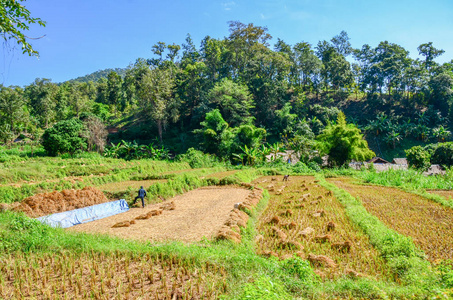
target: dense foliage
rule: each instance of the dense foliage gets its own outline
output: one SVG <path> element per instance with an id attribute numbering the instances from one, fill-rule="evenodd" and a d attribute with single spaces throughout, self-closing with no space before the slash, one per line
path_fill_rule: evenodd
<path id="1" fill-rule="evenodd" d="M 26 53 L 31 56 L 36 55 L 37 57 L 38 53 L 28 41 L 31 38 L 25 35 L 24 31 L 30 30 L 29 29 L 30 24 L 38 23 L 41 26 L 45 26 L 46 23 L 39 18 L 32 17 L 29 10 L 24 7 L 20 2 L 25 2 L 25 0 L 0 0 L 0 33 L 5 41 L 14 40 L 21 46 L 23 53 Z"/>
<path id="2" fill-rule="evenodd" d="M 173 153 L 182 153 L 192 147 L 232 160 L 247 162 L 247 152 L 255 151 L 266 142 L 270 144 L 278 143 L 282 149 L 292 150 L 305 163 L 309 163 L 317 154 L 315 137 L 336 120 L 340 110 L 345 113 L 347 121 L 364 131 L 367 141 L 376 154 L 390 160 L 386 155 L 405 155 L 398 145 L 405 147 L 432 142 L 445 142 L 451 138 L 453 67 L 451 62 L 440 65 L 434 60 L 445 52 L 434 47 L 432 43 L 421 44 L 417 50 L 423 59 L 411 59 L 408 51 L 399 45 L 385 41 L 375 46 L 365 45 L 358 49 L 352 49 L 347 33 L 343 31 L 329 41 L 324 40 L 315 45 L 302 42 L 290 45 L 278 38 L 273 48 L 269 44 L 272 38 L 267 28 L 238 22 L 229 22 L 230 34 L 221 40 L 206 36 L 197 48 L 189 34 L 182 45 L 159 42 L 151 48 L 154 56 L 150 58 L 139 58 L 120 74 L 113 70 L 95 81 L 71 81 L 56 85 L 48 79 L 39 79 L 24 88 L 0 86 L 0 139 L 7 143 L 22 135 L 35 139 L 53 124 L 89 113 L 95 115 L 111 128 L 110 141 L 116 144 L 123 139 L 128 142 L 136 140 L 139 145 L 147 145 L 158 140 L 159 147 L 164 146 Z"/>
<path id="3" fill-rule="evenodd" d="M 63 153 L 70 153 L 72 154 L 79 150 L 83 150 L 87 148 L 86 138 L 83 137 L 83 132 L 84 128 L 83 124 L 80 120 L 74 119 L 70 119 L 72 120 L 61 121 L 45 131 L 42 137 L 43 142 L 42 143 L 47 153 L 52 156 Z"/>
<path id="4" fill-rule="evenodd" d="M 342 166 L 347 162 L 352 160 L 361 161 L 367 160 L 375 156 L 375 153 L 369 150 L 367 143 L 362 137 L 358 128 L 351 124 L 347 124 L 343 113 L 340 113 L 336 124 L 327 126 L 323 133 L 317 137 L 321 143 L 321 147 L 329 157 L 329 163 L 334 166 Z"/>
<path id="5" fill-rule="evenodd" d="M 453 142 L 449 142 L 443 143 L 429 144 L 423 147 L 419 146 L 415 146 L 407 150 L 406 149 L 406 153 L 409 165 L 415 168 L 425 170 L 432 164 L 436 164 L 440 165 L 445 168 L 453 166 Z"/>

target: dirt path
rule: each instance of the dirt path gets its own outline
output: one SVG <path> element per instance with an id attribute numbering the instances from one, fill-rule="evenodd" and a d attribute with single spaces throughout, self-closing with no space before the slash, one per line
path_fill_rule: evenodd
<path id="1" fill-rule="evenodd" d="M 88 223 L 75 226 L 67 229 L 74 231 L 107 234 L 123 238 L 150 241 L 168 241 L 175 240 L 185 242 L 191 242 L 200 241 L 203 237 L 210 238 L 217 233 L 228 217 L 229 212 L 233 209 L 235 203 L 242 202 L 250 193 L 250 191 L 242 188 L 213 187 L 211 188 L 200 188 L 175 197 L 165 202 L 174 201 L 176 209 L 171 211 L 166 210 L 160 215 L 152 217 L 146 220 L 136 220 L 136 224 L 134 224 L 129 227 L 111 228 L 115 223 L 132 220 L 138 216 L 158 207 L 163 203 L 150 205 L 144 208 L 131 208 L 128 212 Z"/>

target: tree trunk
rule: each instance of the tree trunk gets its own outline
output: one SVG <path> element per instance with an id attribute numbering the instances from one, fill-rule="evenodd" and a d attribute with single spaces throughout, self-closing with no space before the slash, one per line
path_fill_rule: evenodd
<path id="1" fill-rule="evenodd" d="M 159 139 L 162 145 L 162 120 L 160 119 L 158 119 L 157 122 L 158 131 Z"/>

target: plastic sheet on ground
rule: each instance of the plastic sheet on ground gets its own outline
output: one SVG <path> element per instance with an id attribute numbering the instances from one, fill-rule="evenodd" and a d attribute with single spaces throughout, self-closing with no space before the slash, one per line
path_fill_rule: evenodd
<path id="1" fill-rule="evenodd" d="M 40 221 L 53 227 L 67 228 L 75 225 L 89 222 L 107 217 L 128 211 L 129 209 L 127 202 L 123 199 L 115 201 L 109 202 L 91 206 L 69 211 L 53 214 L 37 218 Z"/>

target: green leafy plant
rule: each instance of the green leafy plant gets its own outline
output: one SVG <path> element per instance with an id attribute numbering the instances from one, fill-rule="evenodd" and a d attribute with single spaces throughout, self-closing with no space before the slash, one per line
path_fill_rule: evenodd
<path id="1" fill-rule="evenodd" d="M 422 170 L 426 170 L 429 168 L 430 164 L 430 159 L 431 157 L 428 151 L 426 151 L 423 147 L 419 146 L 415 146 L 405 151 L 409 166 Z"/>
<path id="2" fill-rule="evenodd" d="M 42 144 L 44 148 L 49 155 L 55 156 L 59 154 L 66 153 L 74 154 L 77 151 L 81 151 L 87 148 L 87 144 L 86 139 L 83 134 L 85 128 L 83 124 L 80 120 L 76 119 L 71 119 L 69 120 L 61 121 L 45 131 L 42 137 Z"/>

